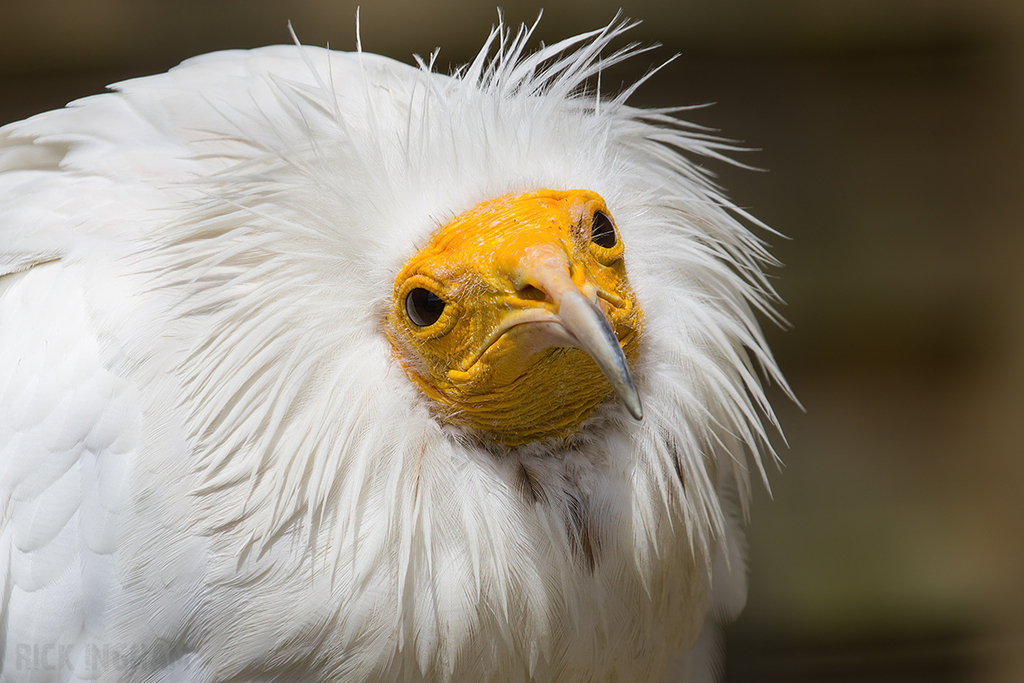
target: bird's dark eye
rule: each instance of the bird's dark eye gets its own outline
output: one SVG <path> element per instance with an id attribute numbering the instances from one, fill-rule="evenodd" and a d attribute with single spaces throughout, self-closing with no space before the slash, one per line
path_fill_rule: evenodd
<path id="1" fill-rule="evenodd" d="M 592 220 L 591 241 L 601 247 L 608 249 L 613 247 L 616 243 L 617 239 L 614 227 L 610 218 L 602 212 L 598 211 L 594 215 Z"/>
<path id="2" fill-rule="evenodd" d="M 423 288 L 417 288 L 410 291 L 406 298 L 406 312 L 411 321 L 419 327 L 426 327 L 435 323 L 441 316 L 445 308 L 445 302 L 431 291 Z"/>

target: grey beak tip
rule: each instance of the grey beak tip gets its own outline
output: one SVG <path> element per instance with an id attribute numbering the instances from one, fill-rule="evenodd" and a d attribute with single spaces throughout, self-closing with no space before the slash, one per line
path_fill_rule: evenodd
<path id="1" fill-rule="evenodd" d="M 643 416 L 641 400 L 631 375 L 625 355 L 607 319 L 595 303 L 587 299 L 579 291 L 569 290 L 562 298 L 559 305 L 559 318 L 563 325 L 575 339 L 581 349 L 588 353 L 594 360 L 612 386 L 616 394 L 634 419 L 641 420 Z"/>
<path id="2" fill-rule="evenodd" d="M 631 376 L 627 375 L 625 378 L 624 386 L 618 388 L 616 392 L 632 417 L 639 422 L 643 417 L 643 409 L 640 397 Z"/>

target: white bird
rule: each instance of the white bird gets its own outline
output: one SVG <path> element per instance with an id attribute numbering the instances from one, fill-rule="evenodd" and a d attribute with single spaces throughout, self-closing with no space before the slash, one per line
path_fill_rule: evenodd
<path id="1" fill-rule="evenodd" d="M 729 145 L 663 110 L 636 109 L 625 103 L 634 88 L 605 100 L 592 88 L 603 69 L 640 51 L 632 47 L 601 56 L 627 26 L 617 24 L 528 53 L 530 31 L 496 28 L 473 63 L 449 76 L 374 55 L 291 46 L 214 53 L 0 129 L 0 631 L 3 681 L 296 681 L 579 682 L 708 680 L 713 622 L 736 614 L 746 598 L 740 518 L 750 495 L 750 473 L 772 456 L 764 425 L 775 422 L 757 371 L 785 387 L 753 312 L 775 315 L 763 268 L 774 263 L 748 217 L 723 197 L 698 162 L 727 152 Z"/>

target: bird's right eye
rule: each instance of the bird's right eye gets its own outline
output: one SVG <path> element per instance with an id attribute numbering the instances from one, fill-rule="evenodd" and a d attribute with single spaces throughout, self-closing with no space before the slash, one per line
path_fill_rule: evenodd
<path id="1" fill-rule="evenodd" d="M 445 302 L 433 292 L 423 288 L 415 288 L 408 293 L 405 304 L 407 316 L 417 327 L 427 327 L 437 322 L 445 308 Z"/>

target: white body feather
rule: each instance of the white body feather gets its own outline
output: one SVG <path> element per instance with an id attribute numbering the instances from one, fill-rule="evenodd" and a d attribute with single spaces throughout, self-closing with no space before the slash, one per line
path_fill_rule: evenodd
<path id="1" fill-rule="evenodd" d="M 668 117 L 581 94 L 580 83 L 623 55 L 597 56 L 621 30 L 612 28 L 523 57 L 524 34 L 509 41 L 452 78 L 371 55 L 288 46 L 205 55 L 169 71 L 0 129 L 0 627 L 3 681 L 690 681 L 709 677 L 702 655 L 689 655 L 715 602 L 726 617 L 742 607 L 745 592 L 740 533 L 728 497 L 744 502 L 749 494 L 746 447 L 759 468 L 764 436 L 758 412 L 772 416 L 747 355 L 779 379 L 751 311 L 771 298 L 759 271 L 769 256 L 682 152 L 717 155 L 719 144 Z M 492 453 L 435 418 L 394 359 L 382 329 L 396 272 L 438 226 L 485 198 L 538 188 L 594 190 L 605 198 L 626 243 L 626 267 L 646 316 L 641 358 L 634 370 L 646 412 L 638 424 L 613 402 L 601 407 L 570 441 Z"/>

